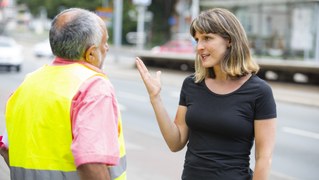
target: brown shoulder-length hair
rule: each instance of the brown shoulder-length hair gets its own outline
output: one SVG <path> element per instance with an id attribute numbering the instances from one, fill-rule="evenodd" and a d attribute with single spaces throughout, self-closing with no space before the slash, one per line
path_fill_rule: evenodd
<path id="1" fill-rule="evenodd" d="M 239 21 L 234 14 L 229 11 L 225 9 L 219 8 L 215 8 L 203 12 L 197 17 L 193 20 L 190 26 L 190 34 L 194 37 L 196 32 L 208 34 L 211 33 L 219 35 L 230 42 L 230 46 L 227 50 L 225 54 L 224 58 L 221 62 L 221 67 L 223 71 L 227 74 L 229 78 L 238 78 L 250 73 L 256 74 L 258 72 L 259 68 L 258 64 L 252 59 L 250 51 L 249 46 L 248 40 L 244 29 Z M 209 69 L 203 67 L 200 60 L 198 55 L 196 55 L 195 66 L 195 82 L 197 83 L 201 81 L 205 78 L 210 76 L 210 77 L 214 78 L 213 68 Z"/>

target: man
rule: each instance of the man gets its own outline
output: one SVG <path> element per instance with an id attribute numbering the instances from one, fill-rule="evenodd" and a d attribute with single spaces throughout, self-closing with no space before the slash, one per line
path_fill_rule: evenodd
<path id="1" fill-rule="evenodd" d="M 122 131 L 121 118 L 112 84 L 103 73 L 101 69 L 108 50 L 108 33 L 103 20 L 93 13 L 83 9 L 72 8 L 63 11 L 54 18 L 50 32 L 50 43 L 53 53 L 56 57 L 52 65 L 47 65 L 27 75 L 24 81 L 8 100 L 6 108 L 6 127 L 8 139 L 8 144 L 1 147 L 1 153 L 10 167 L 11 180 L 31 179 L 48 179 L 53 180 L 86 179 L 90 180 L 101 179 L 107 179 L 126 180 L 126 166 L 124 140 Z M 6 151 L 9 155 L 8 160 Z"/>

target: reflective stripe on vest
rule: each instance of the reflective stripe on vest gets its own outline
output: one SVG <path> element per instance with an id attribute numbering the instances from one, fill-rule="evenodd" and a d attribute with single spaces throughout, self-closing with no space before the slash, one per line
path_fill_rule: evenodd
<path id="1" fill-rule="evenodd" d="M 110 175 L 112 179 L 121 180 L 126 180 L 126 172 L 125 174 L 127 164 L 126 163 L 126 157 L 124 154 L 124 156 L 120 158 L 120 160 L 119 165 L 115 166 L 110 166 L 109 169 Z"/>
<path id="2" fill-rule="evenodd" d="M 77 179 L 73 156 L 70 147 L 72 140 L 70 113 L 70 109 L 73 98 L 82 83 L 90 77 L 98 75 L 107 78 L 102 74 L 100 74 L 78 63 L 73 64 L 62 66 L 45 66 L 27 76 L 26 79 L 13 94 L 8 101 L 6 108 L 6 123 L 10 145 L 9 149 L 11 176 L 18 180 L 27 178 L 24 176 L 37 177 L 32 179 L 55 179 L 59 180 L 62 178 L 54 178 L 62 176 L 66 179 Z M 117 166 L 109 168 L 113 178 L 117 180 L 122 180 L 126 173 L 125 151 L 121 119 L 119 114 L 119 138 L 121 163 Z M 34 89 L 37 89 L 36 94 L 32 94 Z M 32 122 L 27 120 L 32 118 Z M 28 135 L 27 132 L 33 132 Z M 52 101 L 54 105 L 52 109 Z M 38 95 L 39 93 L 44 96 Z"/>
<path id="3" fill-rule="evenodd" d="M 126 154 L 124 140 L 122 125 L 122 120 L 120 111 L 118 109 L 118 129 L 119 135 L 118 140 L 119 138 L 120 152 L 120 160 L 118 165 L 116 166 L 110 166 L 109 169 L 110 174 L 112 179 L 119 180 L 126 180 L 126 165 L 127 167 L 126 160 Z"/>
<path id="4" fill-rule="evenodd" d="M 78 180 L 80 179 L 76 171 L 69 172 L 65 172 L 49 170 L 37 170 L 27 169 L 16 167 L 10 167 L 10 170 L 11 180 L 55 180 Z"/>

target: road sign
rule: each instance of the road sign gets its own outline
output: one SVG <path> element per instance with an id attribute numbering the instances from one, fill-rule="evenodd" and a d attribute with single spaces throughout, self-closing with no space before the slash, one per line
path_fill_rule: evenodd
<path id="1" fill-rule="evenodd" d="M 142 37 L 138 36 L 140 35 L 136 32 L 130 32 L 126 34 L 126 38 L 127 42 L 134 44 L 137 44 L 139 39 L 142 38 L 141 39 L 143 44 L 144 43 L 146 42 L 146 35 L 147 34 L 143 33 Z"/>
<path id="2" fill-rule="evenodd" d="M 139 5 L 148 6 L 151 4 L 151 0 L 133 0 L 133 4 Z"/>
<path id="3" fill-rule="evenodd" d="M 97 15 L 101 17 L 103 19 L 111 19 L 113 15 L 113 9 L 108 7 L 98 7 L 96 10 Z"/>
<path id="4" fill-rule="evenodd" d="M 113 9 L 109 7 L 98 7 L 96 10 L 96 14 L 102 18 L 106 23 L 106 26 L 109 27 L 110 27 L 112 23 L 113 13 Z"/>

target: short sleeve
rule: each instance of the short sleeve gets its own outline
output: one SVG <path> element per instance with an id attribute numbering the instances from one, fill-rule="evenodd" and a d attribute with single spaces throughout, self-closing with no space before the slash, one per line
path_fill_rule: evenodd
<path id="1" fill-rule="evenodd" d="M 189 88 L 191 83 L 194 82 L 194 75 L 189 75 L 189 76 L 185 78 L 183 83 L 182 86 L 179 98 L 179 105 L 183 106 L 187 106 L 187 97 L 186 93 Z"/>
<path id="2" fill-rule="evenodd" d="M 255 106 L 255 120 L 260 120 L 265 119 L 276 118 L 277 116 L 276 108 L 276 104 L 274 99 L 271 87 L 265 82 L 260 85 L 260 87 L 259 92 L 256 99 Z"/>
<path id="3" fill-rule="evenodd" d="M 73 100 L 71 112 L 72 124 L 72 131 L 73 139 L 71 148 L 75 161 L 77 167 L 82 164 L 93 163 L 103 163 L 109 165 L 114 165 L 118 163 L 119 159 L 118 128 L 118 109 L 113 87 L 109 81 L 99 76 L 91 78 L 82 84 L 79 91 Z"/>
<path id="4" fill-rule="evenodd" d="M 186 90 L 189 79 L 189 77 L 185 79 L 182 85 L 180 93 L 179 105 L 184 106 L 188 105 L 187 104 L 186 99 Z"/>

